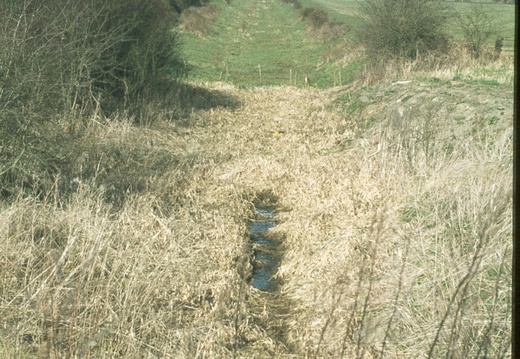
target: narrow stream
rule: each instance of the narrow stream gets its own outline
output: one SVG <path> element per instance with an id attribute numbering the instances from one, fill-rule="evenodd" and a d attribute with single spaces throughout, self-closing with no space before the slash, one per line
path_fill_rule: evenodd
<path id="1" fill-rule="evenodd" d="M 253 264 L 252 282 L 252 286 L 257 289 L 265 291 L 273 291 L 277 289 L 277 284 L 273 277 L 277 271 L 281 260 L 281 256 L 279 252 L 279 248 L 280 242 L 274 238 L 270 237 L 267 232 L 271 228 L 276 226 L 275 216 L 276 216 L 275 208 L 271 206 L 256 205 L 256 218 L 250 221 L 248 226 L 253 253 L 252 266 Z"/>

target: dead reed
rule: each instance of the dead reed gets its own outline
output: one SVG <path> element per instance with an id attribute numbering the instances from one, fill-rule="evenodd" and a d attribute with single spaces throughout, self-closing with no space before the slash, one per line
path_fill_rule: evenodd
<path id="1" fill-rule="evenodd" d="M 508 83 L 484 87 L 463 74 L 459 82 L 441 83 L 414 78 L 411 83 L 382 82 L 375 86 L 323 91 L 288 87 L 239 89 L 223 84 L 204 84 L 206 88 L 225 93 L 241 106 L 199 109 L 182 126 L 159 121 L 145 131 L 123 121 L 93 125 L 79 166 L 92 168 L 93 180 L 79 181 L 77 190 L 68 198 L 38 200 L 22 196 L 11 204 L 4 203 L 0 212 L 0 338 L 0 354 L 4 357 L 81 357 L 264 358 L 389 357 L 486 356 L 509 357 L 511 301 L 511 113 L 512 93 Z M 245 280 L 250 269 L 246 224 L 253 211 L 251 200 L 259 193 L 271 193 L 278 198 L 280 223 L 271 232 L 284 237 L 285 254 L 278 274 L 284 285 L 271 299 L 251 288 Z M 346 113 L 333 99 L 345 95 L 346 91 L 356 92 L 347 103 L 360 102 Z M 115 203 L 107 194 L 121 189 L 125 192 Z"/>

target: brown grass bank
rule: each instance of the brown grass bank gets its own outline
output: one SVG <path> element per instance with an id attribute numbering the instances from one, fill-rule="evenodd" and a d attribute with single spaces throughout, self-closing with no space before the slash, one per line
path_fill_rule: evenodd
<path id="1" fill-rule="evenodd" d="M 482 77 L 450 76 L 433 79 L 414 78 L 412 82 L 383 82 L 374 86 L 322 91 L 287 87 L 240 89 L 221 84 L 206 85 L 236 98 L 237 107 L 196 110 L 183 126 L 164 123 L 144 131 L 124 122 L 92 124 L 91 144 L 110 145 L 133 155 L 123 165 L 94 156 L 84 166 L 103 163 L 124 175 L 145 162 L 155 165 L 129 191 L 119 209 L 108 206 L 105 193 L 115 189 L 80 181 L 76 192 L 67 201 L 20 199 L 0 210 L 1 357 L 98 357 L 247 358 L 408 357 L 469 356 L 510 357 L 511 241 L 512 88 L 509 75 L 491 83 Z M 278 197 L 280 223 L 270 231 L 283 238 L 286 251 L 279 273 L 284 286 L 271 299 L 248 285 L 247 218 L 252 216 L 254 195 L 268 192 Z M 105 176 L 115 183 L 119 177 L 109 171 Z"/>
<path id="2" fill-rule="evenodd" d="M 510 337 L 510 289 L 511 109 L 512 99 L 510 75 L 492 82 L 484 75 L 479 78 L 463 77 L 457 80 L 442 78 L 407 83 L 384 83 L 375 87 L 351 92 L 346 100 L 350 115 L 341 116 L 333 110 L 324 109 L 327 93 L 281 89 L 254 90 L 244 102 L 249 105 L 232 115 L 213 114 L 209 117 L 223 128 L 212 136 L 226 139 L 226 152 L 235 153 L 237 160 L 227 163 L 219 176 L 245 188 L 271 189 L 287 209 L 275 230 L 285 233 L 288 250 L 280 272 L 286 284 L 284 289 L 294 306 L 289 332 L 299 356 L 324 357 L 341 355 L 377 356 L 381 351 L 394 356 L 414 357 L 422 355 L 461 355 L 463 351 L 481 355 L 485 352 L 507 356 Z"/>

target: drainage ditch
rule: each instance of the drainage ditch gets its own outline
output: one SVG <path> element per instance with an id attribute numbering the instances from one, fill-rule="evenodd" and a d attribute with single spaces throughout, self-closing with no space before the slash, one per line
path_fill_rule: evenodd
<path id="1" fill-rule="evenodd" d="M 249 306 L 249 312 L 253 320 L 269 339 L 255 344 L 249 343 L 251 350 L 255 345 L 259 345 L 258 350 L 265 351 L 266 357 L 275 357 L 293 352 L 287 342 L 287 322 L 292 313 L 292 306 L 283 291 L 283 281 L 277 274 L 280 265 L 285 251 L 284 237 L 275 231 L 271 230 L 279 224 L 277 198 L 270 191 L 257 194 L 254 202 L 254 217 L 248 221 L 247 227 L 249 232 L 249 255 L 252 271 L 249 282 L 255 290 L 251 291 L 248 302 Z"/>
<path id="2" fill-rule="evenodd" d="M 281 240 L 268 232 L 272 228 L 276 226 L 276 208 L 271 205 L 255 204 L 255 218 L 251 220 L 248 224 L 249 235 L 252 249 L 252 265 L 253 269 L 251 281 L 251 285 L 255 288 L 259 290 L 272 292 L 277 290 L 280 283 L 275 277 L 277 271 L 281 261 Z"/>

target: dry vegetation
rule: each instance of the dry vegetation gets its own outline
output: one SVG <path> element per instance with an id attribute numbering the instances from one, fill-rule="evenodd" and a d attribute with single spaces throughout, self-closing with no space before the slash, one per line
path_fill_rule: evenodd
<path id="1" fill-rule="evenodd" d="M 79 87 L 66 94 L 43 79 L 19 77 L 25 71 L 4 72 L 1 95 L 8 99 L 0 114 L 7 121 L 2 128 L 0 182 L 0 358 L 327 358 L 510 357 L 511 271 L 512 63 L 505 55 L 490 65 L 485 50 L 478 59 L 456 46 L 443 57 L 420 54 L 415 61 L 399 60 L 370 64 L 350 86 L 329 88 L 262 87 L 243 89 L 221 83 L 182 83 L 161 87 L 160 71 L 148 90 L 136 88 L 135 96 L 150 95 L 153 100 L 107 111 L 95 98 L 81 102 Z M 264 292 L 250 287 L 252 247 L 248 237 L 248 220 L 255 217 L 253 204 L 276 199 L 277 224 L 267 235 L 282 242 L 276 291 Z M 44 63 L 33 53 L 34 63 L 14 61 L 32 53 L 33 16 L 16 22 L 11 14 L 6 28 L 26 26 L 24 37 L 14 37 L 5 63 L 15 69 L 38 69 Z M 185 11 L 182 22 L 186 30 L 206 35 L 219 10 L 212 6 Z M 46 112 L 37 106 L 42 98 L 59 104 L 64 110 Z M 51 23 L 48 33 L 57 47 L 65 30 Z M 307 10 L 310 21 L 329 23 L 323 13 Z M 82 53 L 78 42 L 72 40 L 70 58 Z M 80 40 L 85 34 L 64 16 Z M 42 18 L 53 8 L 41 7 L 35 13 Z M 352 49 L 343 61 L 347 62 L 362 50 Z M 49 79 L 57 65 L 48 60 Z M 131 102 L 132 97 L 125 93 L 121 101 Z M 33 89 L 47 95 L 29 96 Z M 84 85 L 92 91 L 94 78 Z"/>
<path id="2" fill-rule="evenodd" d="M 349 29 L 348 25 L 338 22 L 330 21 L 327 14 L 324 10 L 313 8 L 304 8 L 301 12 L 301 19 L 307 23 L 307 30 L 313 38 L 324 40 L 324 41 L 344 35 Z"/>
<path id="3" fill-rule="evenodd" d="M 401 84 L 384 81 L 372 87 L 354 86 L 323 91 L 285 87 L 242 90 L 222 84 L 204 85 L 222 98 L 233 99 L 234 106 L 196 109 L 182 126 L 158 121 L 149 129 L 135 127 L 131 121 L 91 118 L 76 171 L 90 176 L 70 182 L 75 192 L 63 198 L 57 190 L 40 199 L 22 195 L 12 203 L 3 203 L 0 213 L 0 357 L 71 357 L 272 358 L 380 357 L 381 352 L 390 357 L 509 357 L 511 298 L 511 218 L 512 112 L 511 65 L 491 86 L 482 74 L 438 72 L 436 76 Z M 277 196 L 281 223 L 270 231 L 285 239 L 282 265 L 278 274 L 284 284 L 278 293 L 262 293 L 247 284 L 250 270 L 246 223 L 251 216 L 255 197 Z"/>
<path id="4" fill-rule="evenodd" d="M 204 36 L 211 28 L 217 17 L 218 13 L 218 7 L 215 5 L 207 5 L 209 6 L 197 7 L 192 7 L 184 11 L 180 24 L 180 28 L 187 32 L 195 34 L 199 36 Z"/>

